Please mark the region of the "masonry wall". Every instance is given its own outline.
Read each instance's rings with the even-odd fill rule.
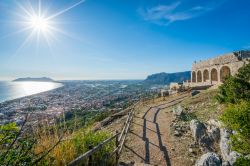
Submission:
[[[230,75],[235,75],[238,71],[238,69],[244,65],[250,57],[250,52],[246,51],[244,52],[239,52],[231,53],[220,56],[215,57],[204,61],[196,62],[192,65],[191,78],[191,85],[192,87],[201,86],[211,85],[220,84]]]

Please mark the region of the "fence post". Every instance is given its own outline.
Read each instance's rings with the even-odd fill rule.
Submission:
[[[92,166],[93,159],[91,154],[89,157],[88,165],[91,166]],[[89,150],[93,149],[93,146],[91,145],[89,145]]]
[[[116,139],[116,149],[117,147],[116,156],[116,161],[115,162],[116,166],[118,166],[119,155],[118,152],[119,143],[118,139],[119,137],[118,130],[116,130],[116,136],[117,134]]]

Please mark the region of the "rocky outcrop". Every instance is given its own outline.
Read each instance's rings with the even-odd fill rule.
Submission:
[[[190,126],[189,128],[188,122],[185,122],[181,120],[183,116],[185,116],[184,108],[180,105],[178,105],[178,106],[172,109],[172,112],[174,116],[174,120],[172,122],[170,126],[173,130],[174,136],[179,137],[183,136],[183,135],[188,133],[190,130]]]
[[[231,132],[228,130],[224,128],[223,127],[220,131],[220,137],[221,137],[219,145],[220,147],[221,153],[221,157],[222,155],[223,160],[228,161],[229,156],[230,152],[230,136]]]
[[[193,137],[196,142],[200,142],[201,138],[205,136],[206,134],[206,128],[204,124],[197,120],[191,120],[190,125],[190,129]]]
[[[215,158],[218,157],[217,154],[213,153],[213,149],[214,143],[219,143],[219,146],[223,163],[221,164],[224,166],[233,166],[238,158],[241,157],[241,154],[231,150],[230,140],[230,136],[232,133],[231,131],[221,127],[223,126],[221,124],[219,121],[211,120],[208,121],[207,125],[204,124],[197,120],[192,120],[190,123],[190,127],[192,134],[193,137],[195,141],[199,145],[201,150],[206,153],[197,161],[196,166],[200,166],[200,165],[204,166],[209,164],[214,165],[219,164],[217,163],[213,163]]]
[[[230,152],[230,153],[228,157],[228,160],[227,160],[230,164],[232,166],[234,165],[237,159],[241,157],[241,154],[238,153],[234,151]]]
[[[220,137],[221,137],[219,145],[220,147],[221,155],[224,162],[225,160],[224,165],[228,164],[232,166],[234,165],[237,159],[241,157],[241,154],[238,153],[234,151],[231,151],[231,147],[230,143],[231,143],[230,139],[230,135],[233,133],[231,131],[224,128],[220,129]]]
[[[208,137],[215,142],[219,142],[220,138],[220,129],[218,127],[214,126],[208,126],[207,129]]]
[[[221,166],[221,161],[219,157],[216,153],[210,152],[205,154],[204,154],[196,161],[195,166]]]
[[[183,109],[179,104],[176,108],[172,108],[174,109],[172,110],[174,115],[177,117],[175,118],[179,118],[183,113]]]

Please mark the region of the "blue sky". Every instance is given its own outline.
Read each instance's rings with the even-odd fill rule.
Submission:
[[[56,15],[51,19],[50,26],[54,28],[43,33],[38,41],[36,32],[27,39],[33,30],[26,28],[24,22],[27,18],[27,14],[21,7],[25,8],[28,12],[37,14],[39,1],[30,1],[22,0],[18,1],[6,0],[0,0],[0,80],[10,79],[29,76],[34,77],[47,76],[56,79],[144,79],[147,75],[160,72],[176,72],[190,70],[193,61],[205,59],[236,50],[250,48],[250,9],[250,1],[244,0],[142,0],[88,0],[84,1],[76,0],[41,0],[41,13],[46,17]]]

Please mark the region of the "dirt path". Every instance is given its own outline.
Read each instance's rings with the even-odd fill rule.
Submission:
[[[187,150],[185,142],[177,138],[172,135],[170,129],[170,125],[174,117],[170,111],[170,107],[176,105],[191,95],[187,94],[183,94],[169,99],[162,104],[147,106],[142,107],[135,116],[126,144],[121,157],[121,161],[132,161],[136,163],[140,163],[156,165],[168,165],[166,166],[175,165],[191,165],[190,160],[184,157]]]

